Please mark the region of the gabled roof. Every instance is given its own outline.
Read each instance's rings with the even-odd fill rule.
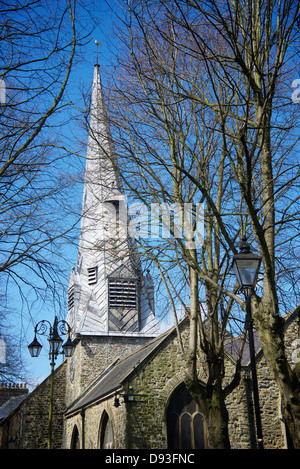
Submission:
[[[225,344],[224,349],[232,358],[235,362],[237,360],[240,354],[240,350],[243,339],[241,335],[237,337],[232,339],[232,340]],[[249,343],[247,338],[244,346],[241,363],[241,367],[246,367],[250,364],[250,360]],[[254,346],[256,357],[261,354],[261,347],[258,339],[258,335],[256,331],[253,331]]]
[[[82,395],[66,410],[66,415],[73,413],[105,397],[119,389],[124,381],[129,377],[131,373],[144,363],[157,351],[166,340],[171,338],[176,333],[175,328],[173,328],[158,337],[150,341],[142,347],[122,360],[118,360],[111,365]]]
[[[29,395],[27,394],[24,394],[20,395],[14,396],[7,400],[0,408],[0,420],[4,419],[6,417],[17,408],[20,403]]]
[[[138,368],[144,365],[165,343],[176,335],[176,328],[174,327],[169,330],[158,337],[150,341],[145,345],[133,353],[123,359],[117,360],[98,378],[92,384],[66,411],[66,415],[75,413],[81,409],[94,403],[112,394],[121,388],[125,380],[129,378],[132,373]],[[225,350],[230,357],[235,361],[238,357],[242,338],[239,336],[229,341],[225,346]],[[246,367],[250,365],[250,359],[248,342],[245,343],[243,353],[241,366]],[[300,307],[284,316],[285,322],[285,327],[289,326],[292,320],[294,320],[299,313]],[[254,330],[254,342],[257,359],[262,356],[262,350],[258,338],[258,334]],[[181,328],[189,321],[186,316],[180,323]]]
[[[242,335],[236,337],[232,337],[232,340],[225,344],[225,350],[235,361],[238,358],[242,341]],[[286,331],[293,321],[300,317],[300,304],[295,309],[281,316],[284,322],[283,327],[284,331]],[[258,333],[254,328],[253,333],[254,345],[256,360],[259,360],[263,355],[262,348],[259,341]],[[241,364],[244,368],[250,365],[250,357],[248,337],[247,337],[245,346],[244,346]]]

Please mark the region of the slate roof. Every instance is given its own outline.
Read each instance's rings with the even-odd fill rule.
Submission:
[[[7,400],[0,408],[0,420],[1,420],[8,416],[12,411],[16,409],[21,402],[29,395],[27,394],[21,394],[23,395],[14,396]]]
[[[242,338],[241,336],[237,336],[230,341],[225,345],[225,349],[231,356],[236,361],[239,354]],[[295,309],[281,316],[284,321],[284,330],[286,330],[293,321],[298,318],[300,324],[300,304]],[[257,331],[254,328],[253,332],[254,346],[256,358],[257,361],[263,354],[262,349],[260,344]],[[244,368],[250,365],[250,357],[248,337],[247,337],[243,352],[241,364]]]
[[[76,412],[82,408],[120,389],[125,379],[129,377],[132,372],[146,362],[162,345],[166,341],[176,335],[176,328],[174,327],[168,331],[160,335],[159,337],[152,340],[135,352],[121,360],[120,359],[115,362],[71,405],[66,411],[66,415]],[[225,346],[225,350],[231,357],[234,361],[238,358],[242,338],[240,336],[231,338]],[[250,358],[248,341],[247,339],[244,347],[241,365],[244,367],[250,366]],[[257,331],[253,330],[256,358],[262,357],[262,350],[258,338]],[[291,320],[293,320],[300,310],[297,308],[293,313],[285,318],[285,327],[288,327]],[[180,324],[182,325],[186,322],[187,318],[184,318]]]
[[[240,349],[242,341],[242,336],[235,337],[230,342],[226,343],[224,347],[226,352],[236,361],[240,353]],[[244,346],[241,363],[242,367],[247,367],[250,363],[250,355],[248,337]],[[255,352],[256,357],[261,354],[262,350],[258,339],[258,335],[256,331],[253,331],[254,346]]]

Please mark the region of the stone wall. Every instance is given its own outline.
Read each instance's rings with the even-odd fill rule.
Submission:
[[[255,427],[254,406],[252,392],[251,372],[248,370],[243,375],[240,385],[227,397],[226,404],[229,414],[229,432],[232,448],[237,449],[250,449],[256,447],[255,438]],[[259,388],[259,398],[262,427],[263,440],[265,449],[280,449],[285,448],[285,442],[284,427],[281,420],[279,392],[274,380],[272,380],[269,370],[266,366],[263,357],[257,364],[257,372]]]
[[[7,448],[20,449],[46,449],[48,441],[48,428],[50,385],[50,375],[32,392],[28,396],[10,415],[1,422],[0,429],[0,435],[1,449]],[[55,370],[54,377],[53,421],[52,437],[52,449],[60,449],[62,446],[63,432],[63,414],[65,410],[65,391],[66,361]]]
[[[68,450],[71,446],[72,436],[75,425],[77,426],[79,432],[80,448],[89,449],[96,449],[100,448],[100,436],[101,424],[105,413],[107,413],[112,423],[114,448],[123,449],[127,448],[126,437],[126,407],[122,404],[119,408],[114,407],[114,397],[113,395],[103,401],[90,406],[85,409],[84,413],[80,412],[72,416],[68,416],[65,420],[65,429],[64,448]]]
[[[54,391],[53,448],[70,448],[74,426],[78,428],[81,448],[99,448],[99,435],[104,414],[107,413],[113,425],[113,440],[114,448],[125,449],[167,449],[167,433],[166,410],[173,391],[182,382],[185,364],[180,350],[177,337],[171,336],[144,361],[132,371],[118,392],[129,394],[134,400],[124,403],[122,399],[119,407],[113,406],[116,389],[109,395],[88,406],[84,410],[64,417],[66,406],[65,396],[70,404],[82,391],[104,371],[105,367],[118,356],[122,358],[143,342],[125,338],[115,339],[96,337],[85,337],[77,346],[74,359],[81,373],[76,368],[73,382],[70,381],[70,357],[55,372]],[[47,448],[48,419],[50,380],[50,376],[33,391],[0,425],[0,448]],[[266,449],[286,447],[285,432],[280,409],[280,399],[278,389],[262,356],[258,359],[257,368],[264,443]],[[254,443],[254,414],[251,393],[251,371],[246,369],[240,385],[227,399],[226,403],[229,413],[229,433],[232,449],[250,449]],[[297,338],[298,326],[296,320],[289,325],[286,333],[286,339],[289,344]],[[232,375],[234,367],[234,362],[228,358],[226,371],[229,380]],[[294,348],[289,345],[288,349],[292,367]],[[199,375],[205,382],[205,375],[200,361]],[[183,342],[189,337],[186,329],[183,333]]]
[[[184,362],[179,349],[177,337],[166,342],[148,361],[147,365],[135,371],[128,382],[126,391],[133,396],[134,401],[127,404],[127,427],[128,439],[127,443],[129,449],[162,449],[167,448],[166,421],[166,410],[168,401],[172,391],[183,381]]]
[[[287,447],[287,438],[285,425],[281,410],[281,401],[279,391],[271,372],[267,366],[264,357],[260,353],[257,363],[257,372],[259,391],[260,410],[262,423],[262,430],[265,449],[283,449]],[[240,385],[227,400],[227,405],[229,412],[229,428],[232,446],[235,448],[251,448],[254,443],[254,406],[252,398],[251,374],[249,365]],[[300,348],[297,341],[299,332],[299,326],[296,313],[286,317],[285,341],[288,359],[292,369],[295,365],[295,350]]]
[[[76,347],[72,359],[68,358],[67,374],[66,406],[70,405],[95,379],[99,377],[102,372],[118,358],[123,358],[131,353],[135,350],[149,341],[149,338],[143,337],[87,336],[82,336]],[[71,380],[72,367],[74,372],[74,366],[75,368],[74,376]]]
[[[134,370],[124,384],[124,388],[120,392],[124,392],[133,397],[133,400],[116,408],[113,405],[113,395],[94,405],[90,405],[85,412],[85,421],[84,432],[85,446],[91,448],[99,448],[99,431],[104,410],[108,413],[114,427],[114,447],[132,449],[167,449],[167,431],[166,412],[168,403],[172,393],[183,380],[184,361],[179,349],[178,338],[174,337],[169,340],[142,364]],[[232,449],[249,449],[254,447],[254,413],[251,390],[251,374],[246,371],[239,386],[233,393],[228,396],[226,403],[229,413],[229,434]],[[279,393],[276,385],[262,356],[257,365],[264,443],[265,449],[285,448],[285,434],[281,418]],[[79,416],[74,414],[66,419],[66,434],[65,447],[69,447],[73,428]],[[228,380],[233,375],[234,363],[228,358],[227,365]],[[183,331],[183,340],[187,340],[187,331]],[[294,338],[295,328],[288,332]],[[203,370],[199,369],[200,377]]]

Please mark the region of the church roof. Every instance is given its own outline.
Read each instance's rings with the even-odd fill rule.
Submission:
[[[239,337],[233,338],[224,345],[225,351],[231,356],[234,361],[239,357],[240,353],[241,346],[244,339],[241,334]],[[242,367],[246,367],[250,364],[250,360],[249,343],[247,337],[246,342],[244,347],[242,356],[241,365]],[[254,344],[254,348],[256,352],[256,357],[261,353],[261,347],[259,341],[257,332],[254,329],[253,334]]]
[[[238,359],[240,352],[241,345],[243,340],[243,335],[238,335],[240,336],[233,337],[226,343],[224,347],[226,352],[231,356],[234,361]],[[284,331],[288,328],[293,321],[298,318],[300,319],[300,303],[296,308],[281,316],[283,321],[283,327]],[[256,360],[259,360],[263,355],[262,348],[259,341],[258,333],[255,328],[253,331],[254,348],[255,350]],[[249,342],[247,336],[242,356],[241,366],[245,368],[250,365],[250,359]]]
[[[167,339],[173,337],[176,333],[175,326],[158,337],[152,340],[135,352],[121,360],[119,359],[110,365],[102,375],[95,381],[92,384],[67,410],[66,414],[71,414],[112,394],[120,389],[123,383],[137,367],[142,366],[150,356],[158,350]],[[230,355],[233,360],[236,360],[239,354],[242,337],[232,338],[225,346],[226,352]],[[242,366],[248,367],[250,360],[247,342],[243,352],[242,362]],[[256,351],[260,352],[261,348],[259,344],[257,334],[254,333]],[[187,318],[182,320],[181,324],[185,323]]]
[[[6,417],[12,412],[13,412],[18,405],[27,397],[27,394],[23,394],[21,395],[17,395],[12,397],[3,404],[0,408],[0,420],[4,419]]]
[[[175,328],[173,328],[150,341],[142,347],[122,360],[118,360],[111,365],[84,393],[80,398],[68,408],[66,414],[71,414],[118,390],[126,378],[128,378],[130,374],[157,350],[165,340],[175,334]]]
[[[71,414],[101,399],[106,397],[119,390],[124,382],[136,368],[141,366],[163,345],[166,340],[176,336],[176,328],[174,327],[169,330],[158,337],[150,341],[145,345],[133,353],[121,360],[120,359],[111,364],[107,370],[92,384],[88,390],[67,409],[66,414]],[[225,345],[225,350],[230,357],[235,361],[239,357],[242,336],[232,337]],[[300,313],[300,306],[293,311],[284,316],[285,328],[287,328],[290,324]],[[246,341],[242,357],[242,367],[248,367],[250,363],[250,356],[249,352],[248,341]],[[254,344],[257,358],[262,357],[262,350],[258,338],[258,334],[254,330]],[[180,324],[184,325],[188,319],[185,317]]]

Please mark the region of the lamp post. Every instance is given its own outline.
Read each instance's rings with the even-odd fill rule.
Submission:
[[[232,265],[241,289],[245,293],[246,307],[246,327],[248,334],[252,382],[254,403],[258,448],[263,450],[263,440],[261,420],[259,399],[257,375],[256,369],[255,352],[253,332],[253,323],[251,309],[251,297],[256,283],[259,270],[261,263],[261,257],[252,253],[246,237],[243,236],[239,254],[234,255]]]
[[[51,369],[50,386],[49,420],[48,421],[48,449],[51,449],[52,431],[53,400],[53,383],[55,360],[60,353],[62,353],[67,357],[71,357],[73,353],[75,346],[70,337],[71,328],[67,322],[63,320],[58,321],[58,319],[55,315],[53,326],[48,320],[43,320],[37,323],[34,330],[34,340],[27,346],[32,357],[38,357],[43,346],[38,341],[36,335],[44,335],[48,337],[49,345],[49,357]],[[58,328],[62,335],[67,335],[67,341],[62,345],[63,341],[59,335]],[[59,351],[62,346],[63,352]]]

